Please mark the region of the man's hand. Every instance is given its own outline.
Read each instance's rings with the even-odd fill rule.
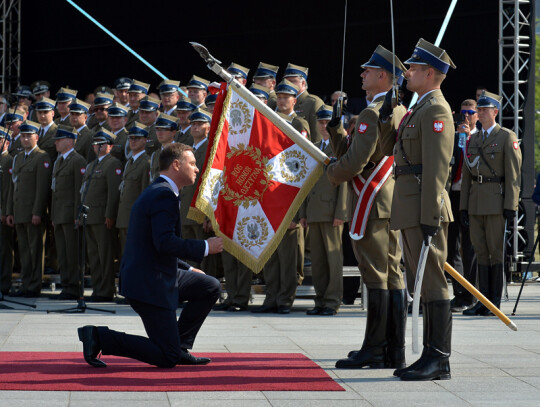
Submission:
[[[36,215],[32,215],[32,223],[35,227],[36,226],[40,225],[42,221],[41,216]]]
[[[205,219],[202,226],[205,233],[209,233],[213,231],[213,229],[211,221],[209,219]]]
[[[332,128],[337,126],[339,123],[341,119],[342,107],[343,103],[343,99],[340,97],[333,106],[333,109],[332,118],[328,124],[327,125],[327,126]]]
[[[6,216],[6,222],[8,226],[13,227],[14,225],[14,219],[13,215],[10,215]]]
[[[505,219],[508,223],[511,222],[513,222],[517,212],[512,210],[506,209],[503,210],[503,215]]]
[[[192,267],[191,270],[192,271],[198,273],[205,274],[202,270]]]
[[[343,225],[344,223],[344,221],[340,219],[334,218],[333,223],[333,227],[337,227]]]
[[[206,240],[208,244],[209,251],[207,252],[210,254],[214,254],[219,253],[223,251],[223,241],[221,237],[212,237]]]
[[[462,226],[468,228],[470,224],[469,222],[469,218],[468,211],[466,210],[461,210],[460,213],[460,222]]]
[[[289,230],[295,229],[296,228],[298,224],[296,222],[292,221],[291,221],[289,226],[288,229]]]
[[[107,229],[111,229],[113,228],[115,223],[115,219],[110,218],[106,218],[105,220],[105,224]]]
[[[424,244],[428,246],[429,241],[428,238],[429,236],[434,237],[437,233],[439,229],[439,227],[437,226],[433,226],[429,225],[421,224],[421,228],[423,233]]]
[[[379,112],[379,116],[382,121],[386,121],[393,111],[392,102],[393,92],[393,88],[386,93],[386,95],[383,104],[380,109]]]
[[[306,218],[301,218],[299,222],[300,222],[300,224],[303,228],[307,228],[308,225],[307,220]]]

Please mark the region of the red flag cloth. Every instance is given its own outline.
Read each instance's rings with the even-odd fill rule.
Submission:
[[[322,165],[293,141],[262,112],[258,110],[239,94],[232,86],[227,91],[222,83],[216,103],[210,133],[206,161],[198,188],[191,205],[204,213],[211,221],[216,235],[223,237],[225,250],[232,254],[255,272],[259,272],[276,248],[308,192],[322,173]],[[194,211],[190,210],[189,217],[195,218]]]

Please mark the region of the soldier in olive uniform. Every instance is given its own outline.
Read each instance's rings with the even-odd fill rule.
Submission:
[[[123,165],[128,158],[127,154],[128,140],[128,132],[125,127],[127,120],[128,108],[118,103],[113,103],[107,110],[107,122],[110,128],[110,130],[115,136],[115,143],[111,151],[111,155],[119,160]]]
[[[190,131],[191,129],[191,124],[189,118],[192,113],[198,108],[189,98],[182,95],[177,103],[176,114],[178,118],[179,125],[179,129],[177,134],[175,137],[175,142],[184,144],[189,145],[193,145],[193,138]]]
[[[321,135],[318,130],[317,119],[316,113],[324,103],[318,96],[311,94],[307,91],[308,87],[307,81],[308,75],[308,68],[289,63],[284,73],[283,78],[288,80],[296,85],[299,89],[297,100],[294,110],[295,110],[296,114],[304,119],[308,122],[310,131],[310,140],[314,143],[321,140]]]
[[[89,104],[76,98],[69,106],[70,113],[69,118],[70,125],[77,130],[77,136],[75,146],[75,151],[81,155],[86,161],[93,161],[95,158],[95,154],[91,145],[93,140],[94,132],[90,130],[86,123],[90,106]]]
[[[13,227],[8,226],[7,221],[7,215],[8,199],[12,194],[13,183],[12,182],[12,166],[13,158],[8,151],[10,143],[9,129],[0,126],[0,288],[2,295],[7,295],[11,287],[12,276],[14,261],[14,234]]]
[[[180,216],[182,237],[186,239],[204,239],[205,237],[202,224],[187,217],[188,212],[194,195],[196,191],[201,174],[208,145],[208,134],[212,118],[211,114],[204,110],[198,109],[191,114],[190,119],[192,129],[194,156],[195,154],[197,168],[199,169],[195,183],[189,186],[184,186],[180,192]],[[201,270],[201,264],[190,261],[187,261],[195,267]]]
[[[133,123],[139,119],[138,111],[140,102],[148,93],[150,85],[146,83],[135,80],[134,79],[128,91],[129,111],[127,115],[127,119],[125,125],[126,128],[129,129]]]
[[[75,150],[75,144],[78,138],[78,134],[75,128],[59,125],[55,137],[56,148],[59,154],[53,166],[51,188],[52,192],[51,219],[54,226],[54,232],[61,282],[62,290],[56,299],[63,300],[70,300],[79,298],[82,293],[80,285],[80,278],[78,264],[78,234],[76,228],[78,224],[78,216],[80,205],[80,191],[84,174],[86,170],[86,159]]]
[[[312,279],[316,294],[314,308],[307,311],[307,315],[335,315],[340,306],[343,289],[343,260],[342,239],[343,225],[347,218],[347,207],[348,193],[347,184],[343,183],[337,187],[332,185],[328,177],[322,176],[309,193],[301,209],[300,222],[304,228],[310,227],[310,249],[312,265]],[[334,156],[326,127],[332,116],[332,108],[324,104],[317,114],[322,140],[314,144],[328,156]]]
[[[56,95],[56,104],[57,116],[55,120],[54,120],[56,124],[69,125],[69,106],[76,98],[78,91],[73,89],[63,88],[63,87],[59,89]]]
[[[160,145],[157,139],[155,124],[160,114],[159,109],[160,100],[149,96],[147,96],[141,100],[139,107],[139,119],[140,123],[146,126],[146,130],[149,134],[146,138],[146,152],[150,158],[152,153],[160,148]]]
[[[35,108],[35,103],[39,102],[44,98],[50,98],[50,83],[46,81],[36,81],[30,85],[35,102],[32,109],[32,114],[30,120],[37,122],[37,116]]]
[[[398,232],[390,230],[390,213],[394,183],[391,175],[393,159],[392,152],[397,128],[406,111],[402,105],[393,110],[389,107],[390,99],[383,105],[386,95],[391,96],[394,67],[394,55],[379,44],[368,62],[362,65],[362,89],[373,95],[373,102],[359,114],[349,150],[343,148],[346,137],[340,116],[333,119],[329,127],[332,134],[333,147],[339,159],[335,164],[328,165],[327,176],[334,184],[350,181],[352,197],[350,208],[350,233],[353,249],[368,291],[367,317],[364,341],[360,351],[350,352],[348,358],[337,361],[336,368],[385,367],[405,368],[405,325],[407,314],[406,292],[402,273],[399,266],[400,253]],[[395,70],[396,80],[401,77],[406,68],[396,56]]]
[[[227,72],[232,75],[235,79],[243,85],[245,86],[247,82],[247,78],[249,73],[249,69],[245,67],[235,63],[231,63],[227,69]]]
[[[277,107],[276,101],[277,97],[274,90],[277,83],[276,81],[277,73],[280,67],[260,62],[253,76],[253,83],[260,86],[264,86],[270,90],[268,100],[268,107],[275,111],[276,105]]]
[[[53,121],[54,117],[54,113],[55,101],[44,97],[41,101],[35,104],[35,109],[37,113],[38,122],[42,125],[38,131],[38,147],[48,153],[49,156],[52,161],[56,160],[57,154],[54,141],[54,136],[58,125]]]
[[[462,189],[460,201],[460,212],[462,223],[470,225],[471,240],[478,259],[479,291],[496,306],[500,307],[503,284],[503,253],[505,222],[514,222],[518,207],[521,177],[521,152],[517,138],[514,132],[499,125],[495,120],[501,107],[502,97],[489,92],[484,92],[477,102],[478,117],[483,129],[471,136],[465,157],[462,172]],[[463,312],[464,315],[494,315],[479,301],[475,306]],[[465,128],[463,132],[467,133],[469,129]]]
[[[161,113],[155,124],[157,140],[160,144],[160,148],[152,153],[150,161],[150,182],[153,182],[159,175],[159,155],[161,151],[167,144],[174,143],[174,139],[178,126],[178,118],[164,114]]]
[[[128,92],[130,87],[134,80],[126,77],[122,77],[115,80],[114,85],[113,91],[114,95],[114,100],[118,102],[123,105],[129,105],[129,96]]]
[[[208,86],[210,83],[209,81],[203,78],[193,75],[190,80],[186,86],[188,92],[188,96],[193,103],[198,108],[205,108],[204,101],[208,93]]]
[[[170,116],[176,116],[176,106],[180,96],[179,87],[180,89],[180,81],[168,80],[164,80],[159,84],[158,88],[161,100],[162,107],[160,110],[164,113]]]
[[[21,144],[20,135],[20,126],[26,118],[28,111],[23,109],[19,106],[13,109],[9,109],[4,119],[5,125],[9,131],[11,140],[8,151],[11,156],[13,157],[24,150]]]
[[[129,132],[129,143],[132,155],[125,165],[122,181],[120,185],[120,195],[116,225],[119,231],[121,253],[123,256],[126,240],[130,214],[132,205],[142,192],[149,184],[150,170],[150,164],[149,157],[145,150],[148,134],[147,127],[135,121]]]
[[[105,128],[110,131],[110,128],[107,122],[108,114],[107,109],[112,105],[113,101],[113,95],[107,93],[97,92],[94,101],[94,106],[92,115],[89,118],[87,122],[87,126],[93,131],[95,132],[101,128]]]
[[[113,250],[116,237],[116,230],[114,226],[118,211],[119,193],[119,187],[122,177],[122,163],[110,154],[115,142],[115,134],[105,129],[101,129],[96,132],[94,139],[94,151],[98,158],[87,165],[85,175],[83,179],[82,194],[83,202],[88,208],[86,232],[88,260],[90,265],[93,291],[90,301],[97,302],[112,301],[115,291],[115,282]]]
[[[214,110],[216,101],[217,101],[217,94],[210,94],[205,98],[205,102],[206,110],[207,111],[212,114]]]
[[[394,151],[396,177],[391,216],[391,228],[402,232],[404,257],[412,273],[416,273],[422,247],[432,238],[428,251],[422,287],[415,295],[421,295],[423,310],[424,332],[424,349],[419,360],[406,368],[396,370],[394,374],[404,380],[429,380],[450,378],[449,360],[451,349],[452,316],[447,283],[443,267],[447,257],[447,236],[448,224],[453,221],[450,199],[445,188],[449,176],[450,162],[453,153],[454,131],[452,112],[440,89],[449,67],[456,68],[446,52],[421,38],[410,59],[405,62],[411,66],[405,74],[409,91],[418,93],[419,99],[401,123]]]
[[[24,151],[16,155],[13,162],[12,180],[14,185],[12,199],[8,199],[7,218],[7,224],[11,226],[15,225],[18,243],[21,265],[22,289],[14,295],[32,298],[39,297],[42,285],[42,279],[44,264],[45,219],[49,197],[49,190],[51,178],[51,162],[48,154],[37,146],[38,138],[39,124],[27,120],[20,126],[21,140]]]

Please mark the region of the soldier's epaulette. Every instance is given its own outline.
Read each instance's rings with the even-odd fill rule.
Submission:
[[[371,103],[366,107],[371,108],[375,108],[377,105],[377,103],[373,102]]]
[[[504,134],[509,136],[514,135],[517,139],[517,135],[510,129],[504,127],[500,127],[498,134],[499,133],[503,132]]]

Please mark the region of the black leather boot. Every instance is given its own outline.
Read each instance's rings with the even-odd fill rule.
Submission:
[[[400,369],[405,368],[406,364],[405,359],[405,332],[407,317],[407,312],[408,308],[406,290],[389,290],[389,304],[387,324],[387,347],[385,367],[389,368]]]
[[[360,350],[355,352],[350,352],[351,356],[337,361],[335,367],[340,368],[356,369],[364,367],[377,368],[383,368],[385,363],[386,333],[389,296],[388,290],[378,289],[368,289],[368,305],[366,326],[364,342]]]
[[[415,368],[401,374],[400,379],[406,381],[447,380],[451,378],[449,360],[451,349],[452,316],[449,300],[440,300],[431,302],[427,304],[429,317],[429,321],[428,325],[430,342],[420,362]]]
[[[500,309],[500,306],[503,288],[503,264],[497,264],[490,267],[490,271],[489,278],[489,299],[496,307]],[[487,307],[482,315],[487,316],[495,316]]]
[[[404,373],[415,369],[419,364],[423,362],[423,360],[426,356],[427,349],[429,344],[429,318],[428,316],[429,310],[426,304],[422,303],[423,313],[423,349],[420,358],[409,366],[395,370],[393,373],[394,376],[399,377]]]
[[[483,265],[478,265],[479,290],[485,297],[490,298],[489,281],[490,267]],[[471,316],[482,315],[489,311],[479,300],[474,306],[468,309],[463,311],[463,315]]]

